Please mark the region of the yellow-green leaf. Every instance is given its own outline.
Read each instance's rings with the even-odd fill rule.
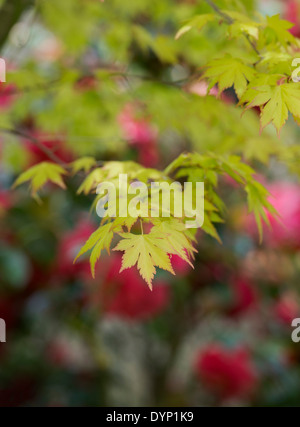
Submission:
[[[218,84],[219,90],[221,93],[224,90],[233,86],[238,97],[240,98],[243,94],[247,88],[247,84],[254,78],[255,74],[254,69],[245,64],[240,60],[236,58],[231,57],[230,55],[226,55],[224,58],[216,59],[210,62],[206,71],[203,77],[208,79],[210,83],[210,87],[215,86],[213,85]]]
[[[288,118],[289,111],[295,118],[300,118],[300,88],[298,83],[285,83],[275,86],[264,86],[256,88],[257,94],[255,98],[250,103],[249,101],[247,107],[261,106],[261,127],[262,129],[271,123],[274,125],[278,133]]]
[[[185,25],[179,29],[179,30],[176,34],[175,38],[176,40],[189,31],[193,28],[200,30],[209,22],[213,21],[216,19],[215,15],[211,14],[201,14],[203,15],[198,15],[191,19],[191,20],[187,21]]]
[[[62,188],[66,188],[63,179],[63,175],[67,175],[67,171],[61,166],[57,164],[49,162],[43,162],[34,166],[27,170],[18,177],[13,186],[15,187],[20,185],[30,180],[30,185],[33,196],[36,196],[39,189],[41,189],[47,182],[51,182],[61,187]]]
[[[161,268],[175,274],[172,267],[168,254],[160,246],[160,239],[151,232],[148,234],[135,235],[131,233],[122,233],[119,235],[123,238],[113,250],[117,250],[124,251],[122,262],[122,266],[120,272],[135,265],[136,265],[141,275],[152,291],[152,283],[157,267]]]
[[[113,237],[114,233],[120,231],[121,227],[116,225],[112,222],[106,224],[99,227],[89,238],[85,244],[81,249],[75,259],[74,264],[78,258],[82,255],[88,251],[93,248],[92,253],[91,251],[90,261],[92,276],[95,277],[95,267],[96,263],[100,257],[102,250],[106,249],[109,254],[111,244]]]
[[[79,194],[83,193],[87,195],[88,194],[93,190],[95,190],[99,183],[103,180],[105,175],[105,171],[101,168],[96,168],[88,175],[80,186],[77,192]]]
[[[73,174],[75,174],[81,170],[83,170],[86,172],[87,172],[92,169],[92,167],[96,165],[96,159],[93,157],[82,157],[84,158],[80,158],[71,163],[71,166]]]

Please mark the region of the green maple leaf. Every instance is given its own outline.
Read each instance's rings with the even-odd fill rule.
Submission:
[[[175,38],[176,40],[180,38],[180,37],[194,28],[195,29],[200,30],[209,22],[216,20],[216,19],[215,15],[211,14],[201,14],[203,15],[198,15],[192,18],[191,20],[187,21],[185,25],[179,29],[179,30],[176,34]]]
[[[131,229],[137,221],[139,219],[136,217],[131,217],[127,216],[129,217],[119,217],[115,219],[114,220],[114,225],[115,227],[119,227],[126,226],[127,229],[130,233]],[[108,217],[107,217],[103,220],[106,221],[108,220]]]
[[[176,254],[193,267],[188,255],[192,258],[194,257],[194,252],[197,252],[192,243],[190,237],[190,235],[187,231],[185,224],[174,218],[170,218],[165,220],[158,219],[153,221],[152,233],[162,238],[160,245],[166,252],[172,254]]]
[[[212,237],[216,239],[220,244],[222,243],[221,239],[216,229],[208,215],[205,215],[204,220],[204,222],[202,226],[203,231],[204,231]],[[221,221],[217,221],[215,222],[219,222]]]
[[[136,176],[140,171],[144,169],[143,167],[136,163],[132,161],[110,161],[105,163],[103,167],[103,171],[105,171],[107,180],[108,179],[117,178],[121,174],[128,174],[128,179],[132,179],[136,177]]]
[[[209,88],[217,84],[221,93],[224,90],[233,86],[239,98],[241,97],[247,88],[248,83],[253,79],[255,75],[255,71],[250,67],[238,59],[234,58],[227,54],[224,58],[216,59],[212,61],[208,64],[208,68],[204,74],[203,78],[208,78],[210,83]]]
[[[93,248],[90,257],[90,264],[91,268],[92,276],[95,277],[95,267],[96,263],[101,255],[101,253],[105,248],[108,253],[110,252],[110,247],[113,237],[114,233],[121,231],[121,227],[113,222],[111,222],[106,224],[99,227],[89,238],[85,244],[81,249],[75,258],[74,263],[76,262],[79,257],[88,251]]]
[[[252,182],[247,185],[245,189],[248,196],[248,200],[249,212],[253,212],[258,228],[260,241],[262,241],[262,236],[263,232],[262,225],[262,219],[269,226],[269,221],[265,209],[266,209],[276,217],[278,216],[278,212],[275,209],[267,200],[268,192],[260,183],[256,182]]]
[[[273,35],[276,39],[278,41],[286,47],[287,43],[291,43],[295,40],[294,39],[293,35],[287,30],[291,29],[294,25],[294,24],[288,21],[284,20],[281,19],[279,14],[278,14],[271,17],[267,17],[267,24],[266,31],[267,31]]]
[[[261,106],[261,127],[262,129],[271,123],[274,125],[278,133],[288,118],[289,111],[296,119],[300,119],[300,86],[296,83],[285,83],[275,86],[264,86],[256,88],[257,95],[255,97],[252,101],[248,102],[247,107],[249,108],[257,106]]]
[[[78,171],[83,170],[86,172],[93,168],[92,167],[96,165],[96,161],[94,157],[83,157],[79,159],[78,159],[71,163],[71,166],[73,174],[76,174]]]
[[[271,50],[269,50],[261,54],[262,58],[262,59],[259,64],[266,64],[269,68],[274,67],[274,66],[283,62],[289,64],[289,66],[291,65],[293,58],[293,57],[290,53],[286,52],[277,51]]]
[[[88,175],[82,183],[77,191],[77,195],[83,193],[87,195],[88,194],[97,187],[98,184],[104,179],[105,175],[103,168],[96,168]]]
[[[152,282],[156,271],[156,267],[158,267],[175,274],[170,261],[168,253],[161,248],[161,238],[158,238],[154,233],[150,232],[149,234],[136,235],[131,233],[120,233],[120,236],[123,238],[113,250],[124,251],[122,262],[121,272],[136,265],[142,277],[146,282],[152,291]]]
[[[66,188],[65,184],[63,180],[63,175],[67,174],[66,170],[61,166],[51,162],[42,162],[27,170],[18,177],[13,186],[14,187],[18,186],[30,180],[30,185],[33,196],[36,196],[39,189],[41,189],[47,182],[51,182],[59,186],[64,189]]]
[[[249,18],[245,15],[236,11],[231,11],[225,10],[224,12],[228,15],[233,19],[233,23],[229,25],[229,34],[233,37],[241,35],[241,34],[245,34],[252,37],[256,39],[258,39],[259,35],[259,29],[261,25],[261,24],[254,21]]]
[[[258,26],[252,23],[235,22],[230,26],[229,31],[229,33],[231,37],[235,37],[241,34],[247,34],[252,37],[258,40],[259,32]]]

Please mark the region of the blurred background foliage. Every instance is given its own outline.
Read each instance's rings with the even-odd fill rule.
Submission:
[[[300,389],[300,346],[291,342],[291,320],[299,316],[300,242],[300,189],[297,176],[299,172],[299,128],[291,119],[278,137],[271,127],[260,133],[258,112],[252,109],[241,116],[234,90],[228,89],[218,99],[214,90],[206,97],[206,85],[198,80],[207,61],[227,53],[240,57],[250,55],[245,41],[226,38],[221,24],[208,25],[202,32],[193,31],[176,41],[175,35],[184,22],[197,14],[212,12],[207,3],[199,0],[53,0],[1,0],[0,5],[0,35],[1,55],[7,62],[7,82],[0,85],[0,316],[7,322],[7,343],[0,343],[0,406],[153,405],[189,406],[216,405],[298,405]],[[227,206],[227,221],[218,227],[222,245],[200,232],[198,251],[194,270],[174,256],[175,278],[160,270],[152,294],[134,269],[119,274],[121,259],[116,253],[99,261],[95,279],[91,278],[87,258],[73,265],[78,250],[96,228],[97,218],[89,212],[92,198],[75,194],[80,178],[68,177],[66,192],[50,185],[43,191],[41,204],[31,199],[26,188],[10,190],[16,175],[28,167],[47,159],[44,152],[32,142],[36,139],[67,163],[82,155],[94,156],[99,160],[136,160],[148,167],[164,168],[183,150],[239,154],[256,169],[259,178],[272,193],[271,201],[281,214],[283,226],[271,219],[273,230],[265,230],[264,242],[260,245],[253,219],[247,213],[242,196],[229,178],[220,182],[219,187]],[[236,10],[254,16],[258,13],[272,15],[278,13],[295,23],[293,34],[300,36],[300,5],[299,1],[244,0],[218,0],[219,8]]]

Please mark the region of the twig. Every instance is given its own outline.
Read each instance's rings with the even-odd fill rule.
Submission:
[[[205,0],[206,3],[219,15],[224,18],[224,19],[228,24],[232,24],[234,23],[234,19],[232,18],[227,14],[220,9],[213,1],[209,0]]]
[[[220,16],[230,25],[234,23],[236,21],[224,12],[211,0],[205,0],[206,3]],[[260,53],[253,42],[250,38],[248,34],[243,33],[248,42],[254,50],[259,57],[260,55]]]
[[[0,132],[4,133],[21,137],[21,138],[29,140],[31,142],[36,146],[51,160],[65,167],[66,163],[50,149],[40,142],[40,140],[36,138],[31,135],[24,132],[16,129],[4,128],[0,128]]]
[[[254,43],[250,38],[248,34],[244,34],[246,38],[254,50],[259,57],[260,55],[260,53],[256,47]]]

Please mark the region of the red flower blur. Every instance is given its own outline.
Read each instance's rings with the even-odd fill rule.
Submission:
[[[223,399],[235,397],[240,398],[250,396],[254,390],[257,384],[257,375],[247,350],[243,348],[235,349],[228,349],[218,344],[211,344],[197,355],[196,365],[195,366],[197,375],[206,387]]]
[[[10,191],[0,190],[0,213],[2,209],[3,210],[7,210],[11,208],[12,206],[12,199]]]
[[[153,287],[152,293],[135,269],[129,269],[119,273],[121,266],[121,255],[115,255],[109,260],[110,264],[108,270],[105,281],[101,290],[100,300],[103,311],[107,314],[114,315],[127,319],[134,320],[146,320],[162,312],[168,305],[170,298],[170,293],[169,286],[162,281],[157,280]]]
[[[234,279],[231,286],[233,293],[233,299],[231,307],[229,310],[229,314],[233,316],[237,316],[257,307],[258,299],[257,293],[253,285],[249,280],[242,277],[237,277],[239,278]]]
[[[83,279],[91,277],[89,261],[88,259],[79,259],[74,265],[74,260],[80,249],[95,230],[94,224],[83,218],[73,230],[69,231],[63,235],[60,241],[58,251],[56,265],[56,270],[60,277],[67,278],[81,277]]]
[[[193,93],[202,97],[204,97],[208,95],[216,97],[220,97],[220,98],[223,102],[227,104],[231,104],[236,103],[236,99],[235,99],[234,95],[224,91],[220,93],[217,87],[217,86],[212,87],[207,94],[208,87],[208,83],[204,81],[200,81],[187,86],[186,89],[188,92]]]
[[[90,75],[86,76],[84,76],[79,79],[75,84],[75,89],[82,91],[95,90],[97,87],[97,80],[94,76]]]
[[[75,159],[70,150],[66,147],[64,142],[61,140],[53,138],[53,139],[46,137],[45,139],[40,133],[36,133],[32,135],[32,136],[38,139],[42,145],[48,149],[50,149],[52,153],[56,155],[60,160],[66,163],[70,162]],[[32,141],[28,140],[26,142],[26,147],[29,154],[29,165],[27,166],[32,166],[39,163],[46,161],[52,161],[47,154]]]
[[[14,98],[15,92],[16,94],[16,89],[15,85],[11,84],[1,83],[0,81],[0,109],[4,109],[8,108],[12,105]]]
[[[268,188],[272,196],[269,200],[278,212],[280,216],[280,222],[275,219],[272,215],[268,214],[271,225],[271,229],[266,231],[266,237],[270,244],[276,246],[293,247],[300,248],[300,242],[300,185],[295,184],[280,182],[271,185]]]
[[[280,297],[279,301],[275,304],[274,311],[277,318],[280,322],[288,326],[292,326],[291,325],[292,320],[299,317],[300,313],[300,309],[296,296],[291,293],[285,293]]]
[[[189,273],[191,271],[191,267],[187,262],[177,255],[173,254],[170,254],[170,258],[172,265],[173,268],[177,276],[181,275],[182,276]]]
[[[119,122],[125,137],[133,147],[137,149],[138,153],[138,161],[146,167],[152,167],[156,165],[159,159],[157,147],[157,133],[156,131],[145,118],[137,118],[135,115],[135,111],[132,105],[127,105],[119,116]]]
[[[296,249],[300,248],[300,186],[294,183],[282,182],[279,182],[266,186],[271,195],[268,200],[272,204],[279,214],[279,219],[267,211],[266,213],[270,223],[270,227],[265,226],[263,238],[265,243],[272,247],[281,248]],[[245,225],[248,231],[253,237],[258,238],[258,230],[252,215],[245,218]]]
[[[284,19],[286,19],[296,25],[289,30],[294,36],[299,37],[300,35],[300,5],[298,1],[299,0],[284,0],[284,8],[285,6]]]

